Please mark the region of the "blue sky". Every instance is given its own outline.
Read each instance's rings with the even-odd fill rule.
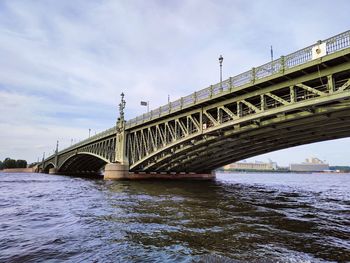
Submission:
[[[0,160],[6,157],[19,158],[35,161],[44,153],[52,153],[58,138],[61,148],[70,145],[72,139],[76,141],[87,137],[89,128],[95,133],[113,126],[117,117],[117,106],[121,92],[126,92],[126,117],[130,119],[145,112],[146,108],[139,105],[140,100],[150,101],[150,108],[159,107],[167,102],[168,95],[173,100],[218,82],[218,55],[224,55],[223,76],[227,78],[268,62],[270,58],[270,45],[273,45],[275,57],[284,55],[334,35],[350,29],[349,14],[350,4],[347,0],[323,1],[291,1],[265,0],[245,1],[229,0],[215,1],[205,0],[171,1],[59,0],[0,0]],[[333,164],[350,164],[350,138],[298,147],[256,157],[251,159],[265,161],[270,158],[282,165],[302,161],[309,156],[316,156]]]

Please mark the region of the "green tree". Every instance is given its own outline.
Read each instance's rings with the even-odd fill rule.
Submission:
[[[27,166],[27,161],[25,160],[17,160],[16,163],[16,168],[26,168]]]
[[[4,162],[0,161],[0,170],[4,169],[3,168],[3,163]]]
[[[16,168],[16,160],[9,158],[5,158],[4,162],[3,163],[3,168],[6,169],[12,168]]]

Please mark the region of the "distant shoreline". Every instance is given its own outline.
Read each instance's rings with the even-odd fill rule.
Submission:
[[[332,171],[299,171],[281,170],[217,170],[217,172],[226,173],[292,173],[311,174],[317,173],[328,174],[346,174],[350,173],[350,172],[346,171],[338,171],[340,172]]]
[[[0,170],[0,173],[31,173],[35,172],[35,168],[9,168],[11,169],[6,169]]]
[[[350,173],[350,172],[346,171],[341,171],[337,172],[333,171],[332,172],[328,171],[313,172],[309,171],[298,171],[280,170],[216,170],[216,172],[223,173],[305,173],[309,174],[318,173],[323,173],[328,174],[326,173],[333,174],[346,174]],[[0,173],[35,173],[37,169],[33,168],[12,168],[10,169],[6,169],[0,170]]]

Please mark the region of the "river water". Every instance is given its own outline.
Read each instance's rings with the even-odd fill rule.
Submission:
[[[216,181],[207,182],[197,181],[108,181],[41,174],[0,174],[0,262],[350,262],[350,174],[219,174]]]

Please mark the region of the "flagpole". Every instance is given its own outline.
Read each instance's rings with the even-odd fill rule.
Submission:
[[[271,61],[273,61],[273,49],[272,44],[270,48]]]
[[[147,106],[147,113],[149,113],[149,101],[142,101],[140,102],[141,106]]]

